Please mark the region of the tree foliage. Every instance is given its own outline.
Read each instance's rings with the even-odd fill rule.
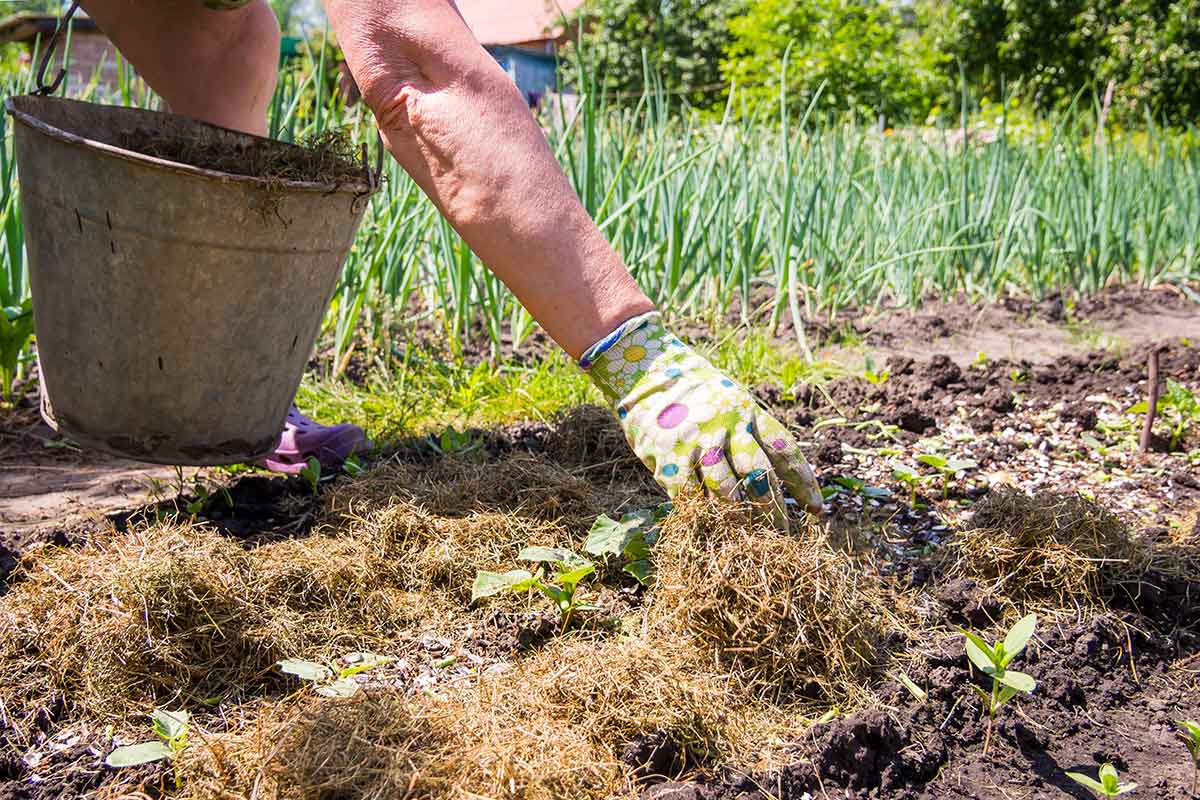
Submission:
[[[945,24],[938,28],[937,45],[962,66],[971,85],[997,99],[1005,88],[1028,98],[1043,110],[1063,106],[1082,91],[1093,90],[1101,96],[1110,81],[1114,84],[1113,116],[1137,120],[1147,109],[1156,116],[1181,125],[1200,115],[1200,5],[1191,0],[957,0],[944,7]]]
[[[640,93],[644,87],[643,51],[651,70],[659,75],[667,92],[680,95],[694,105],[706,106],[718,103],[724,96],[726,87],[720,71],[720,61],[729,40],[728,19],[745,4],[742,0],[590,0],[582,9],[578,18],[582,24],[582,46],[601,86],[606,92],[633,95]],[[567,53],[568,59],[574,55],[572,44]]]
[[[790,98],[799,106],[806,106],[823,84],[822,107],[856,112],[872,120],[880,113],[889,119],[921,121],[940,96],[945,80],[941,67],[945,58],[927,46],[927,40],[919,35],[920,18],[906,20],[892,4],[878,0],[754,0],[730,24],[732,38],[722,65],[725,78],[736,82],[754,105],[777,104],[784,53],[791,47],[786,80]]]

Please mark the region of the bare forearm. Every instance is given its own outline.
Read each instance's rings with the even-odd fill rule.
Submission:
[[[326,0],[326,9],[363,96],[376,116],[388,148],[488,267],[507,284],[553,338],[574,357],[621,322],[652,307],[579,202],[513,83],[480,46],[448,0]]]

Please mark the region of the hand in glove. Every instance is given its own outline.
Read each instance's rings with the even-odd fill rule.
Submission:
[[[761,408],[747,390],[731,380],[665,328],[658,312],[649,312],[625,323],[586,351],[580,363],[614,406],[631,447],[671,497],[686,487],[702,485],[706,492],[737,500],[747,500],[763,508],[782,529],[788,528],[783,488],[812,513],[819,513],[823,505],[820,489],[795,440],[780,423]]]

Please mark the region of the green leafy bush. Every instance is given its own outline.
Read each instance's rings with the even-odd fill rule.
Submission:
[[[667,92],[679,95],[694,105],[705,107],[719,104],[727,89],[720,67],[720,59],[730,39],[728,19],[745,5],[743,0],[681,0],[669,4],[651,0],[589,0],[578,15],[584,25],[582,48],[602,90],[634,97],[641,94],[645,85],[644,52],[649,69],[660,77]],[[567,49],[568,61],[572,60],[576,46],[573,42]]]
[[[805,109],[821,90],[821,106],[842,112],[853,111],[872,121],[881,113],[889,120],[921,122],[938,102],[948,85],[943,67],[947,58],[930,47],[928,38],[918,34],[919,14],[909,25],[891,4],[874,0],[752,0],[744,12],[729,21],[732,37],[721,66],[727,80],[735,81],[751,106],[770,113],[778,104],[780,79],[786,77],[788,96],[796,108]],[[781,75],[784,53],[791,47],[787,76]]]

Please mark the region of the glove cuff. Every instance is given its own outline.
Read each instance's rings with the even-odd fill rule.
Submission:
[[[654,363],[668,351],[681,356],[687,347],[663,326],[660,312],[652,311],[628,320],[587,350],[579,362],[582,367],[611,402],[616,402],[629,393],[637,382],[650,370]]]

